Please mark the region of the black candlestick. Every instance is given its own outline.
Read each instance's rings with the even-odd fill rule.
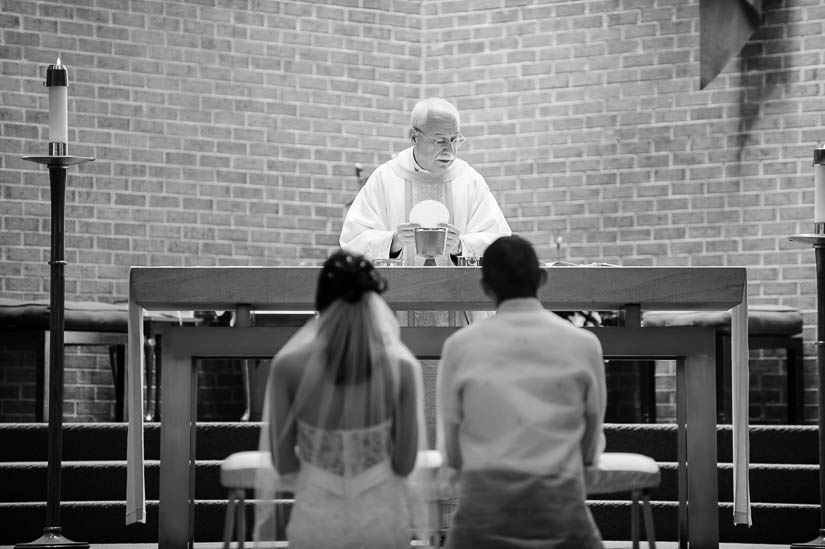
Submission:
[[[819,466],[820,512],[820,520],[819,535],[809,542],[793,543],[791,549],[825,548],[825,493],[825,475],[823,471],[825,467],[825,234],[804,234],[791,236],[790,241],[807,243],[812,245],[815,251],[817,290],[817,326],[816,359],[818,379],[818,418]],[[818,231],[823,225],[818,223],[816,227]]]
[[[63,536],[60,524],[60,501],[61,481],[64,366],[64,309],[65,297],[64,270],[66,263],[64,256],[64,221],[66,174],[68,167],[94,160],[88,157],[60,156],[26,156],[24,160],[47,165],[49,173],[51,200],[50,307],[50,354],[49,387],[47,494],[46,524],[41,537],[32,542],[15,544],[15,548],[58,548],[89,549],[89,543],[71,541]]]

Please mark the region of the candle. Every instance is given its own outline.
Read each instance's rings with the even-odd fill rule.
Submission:
[[[47,70],[46,85],[49,90],[49,155],[67,155],[68,129],[68,114],[67,99],[68,75],[66,67],[62,65],[58,57],[55,65],[50,65]]]
[[[817,234],[825,234],[825,143],[814,149],[813,167],[814,171],[815,195],[815,226]]]

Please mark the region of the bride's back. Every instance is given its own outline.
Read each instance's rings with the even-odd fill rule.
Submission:
[[[325,429],[316,427],[298,420],[297,447],[303,461],[338,476],[348,478],[357,476],[369,469],[389,459],[391,448],[391,426],[389,420],[369,427],[349,429]]]
[[[324,354],[316,341],[298,350],[290,360],[284,362],[284,372],[290,393],[295,395],[295,419],[316,428],[327,430],[348,430],[373,427],[391,420],[398,392],[397,364],[392,363],[386,364],[386,368],[376,369],[367,378],[353,382],[337,382],[334,375],[323,361]]]
[[[269,375],[266,406],[268,422],[260,440],[270,451],[277,475],[284,477],[296,474],[294,486],[295,498],[287,528],[290,547],[368,547],[372,548],[409,547],[410,531],[406,477],[414,468],[423,421],[420,405],[420,365],[400,340],[399,329],[391,310],[380,297],[387,284],[367,260],[340,250],[326,261],[319,276],[316,304],[319,315],[302,328],[275,356]],[[271,522],[272,512],[265,512],[261,520]]]

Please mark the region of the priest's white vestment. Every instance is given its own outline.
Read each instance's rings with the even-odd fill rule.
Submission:
[[[435,200],[445,205],[449,213],[449,222],[460,231],[461,255],[481,257],[486,247],[498,237],[512,234],[500,208],[483,177],[465,161],[457,158],[447,170],[439,173],[426,171],[420,168],[415,161],[410,147],[376,169],[359,192],[348,212],[343,225],[340,240],[341,247],[350,251],[363,254],[369,259],[389,258],[394,231],[399,224],[407,223],[413,206],[424,200]],[[407,245],[401,254],[404,265],[422,265],[425,258],[415,256],[414,245]],[[439,265],[451,265],[450,258],[446,254],[435,259]]]

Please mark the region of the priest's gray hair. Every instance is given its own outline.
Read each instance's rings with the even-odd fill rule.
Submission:
[[[456,107],[444,99],[440,98],[429,98],[418,101],[412,109],[410,125],[414,128],[421,128],[426,125],[428,120],[432,118],[437,118],[446,115],[453,117],[460,128],[460,116]]]

